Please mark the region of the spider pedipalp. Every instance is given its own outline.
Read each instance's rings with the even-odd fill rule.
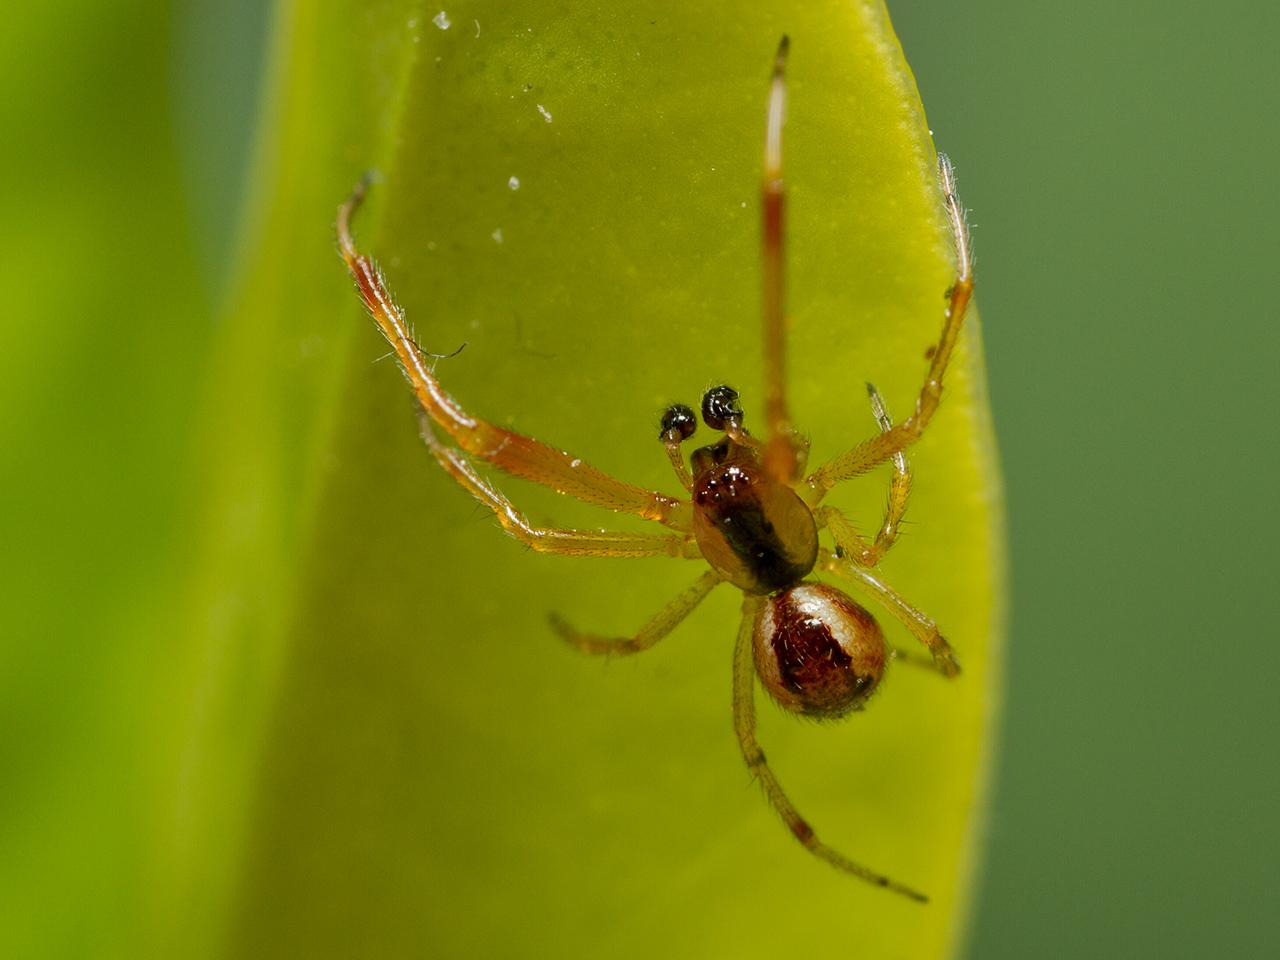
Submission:
[[[712,430],[722,431],[732,428],[741,428],[743,413],[739,400],[739,394],[735,389],[727,385],[719,385],[708,389],[701,400],[701,410],[704,423]]]

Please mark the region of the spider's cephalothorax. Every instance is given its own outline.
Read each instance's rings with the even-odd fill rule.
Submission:
[[[673,404],[662,417],[659,437],[687,499],[644,489],[612,477],[560,449],[472,415],[443,389],[373,262],[356,248],[349,222],[369,183],[363,180],[338,211],[338,246],[361,296],[396,355],[421,405],[422,436],[435,461],[468,492],[489,508],[506,531],[533,550],[564,555],[604,557],[676,557],[704,561],[708,568],[632,637],[614,638],[582,633],[555,617],[552,623],[566,640],[585,653],[634,654],[649,648],[673,630],[718,584],[728,581],[744,591],[743,608],[733,659],[733,718],[742,756],[793,835],[807,850],[843,872],[921,902],[925,895],[856,862],[822,842],[790,801],[766,760],[755,733],[754,684],[757,676],[776,702],[792,713],[831,719],[863,706],[880,681],[887,658],[884,636],[870,613],[836,588],[806,579],[815,571],[847,577],[888,610],[930,652],[940,673],[954,677],[960,669],[949,645],[930,618],[906,602],[878,574],[879,559],[894,545],[912,481],[905,450],[921,436],[940,403],[942,382],[973,287],[967,234],[950,163],[939,154],[940,205],[954,240],[958,271],[950,290],[939,339],[928,354],[929,368],[911,415],[895,426],[874,386],[867,385],[878,432],[806,476],[808,445],[792,427],[786,404],[783,280],[784,198],[781,151],[787,41],[784,36],[775,60],[769,96],[762,190],[764,342],[764,432],[759,440],[744,430],[737,392],[723,385],[706,391],[701,410],[705,424],[723,436],[694,452],[687,464],[680,446],[696,432],[697,416],[687,405]],[[669,532],[658,534],[536,527],[474,467],[473,459],[594,505],[661,523]],[[865,537],[840,510],[820,504],[830,488],[887,461],[893,466],[887,509],[875,537]],[[836,550],[819,545],[819,532],[829,532]]]
[[[692,457],[694,532],[699,549],[713,568],[729,581],[749,594],[768,594],[799,582],[812,571],[818,555],[818,535],[813,513],[790,486],[773,480],[762,465],[757,447],[725,436],[719,443],[697,450]]]
[[[791,488],[770,479],[752,450],[727,439],[719,446],[702,450],[724,456],[693,475],[694,535],[704,557],[722,577],[750,594],[767,594],[797,583],[812,571],[818,555],[817,529],[812,513]]]
[[[701,404],[704,421],[710,429],[725,431],[717,442],[694,451],[691,457],[694,534],[703,556],[722,577],[749,594],[768,594],[799,582],[812,571],[818,555],[817,527],[812,512],[789,483],[775,478],[763,461],[764,446],[745,430],[737,390],[722,384],[706,391]],[[677,410],[688,409],[674,404],[663,418],[664,425]]]

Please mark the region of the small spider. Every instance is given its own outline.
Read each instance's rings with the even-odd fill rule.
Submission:
[[[895,426],[874,386],[866,385],[879,432],[806,476],[808,444],[793,427],[786,405],[783,281],[784,200],[781,147],[788,40],[783,36],[775,58],[768,100],[762,192],[765,391],[765,438],[747,432],[736,390],[722,384],[707,391],[700,404],[703,422],[722,436],[684,460],[680,446],[694,434],[698,419],[687,405],[672,404],[661,417],[659,438],[688,497],[681,499],[629,485],[552,446],[473,416],[444,390],[416,344],[376,265],[355,247],[348,224],[369,186],[366,177],[337,212],[339,248],[361,296],[395,353],[421,404],[422,437],[439,466],[491,511],[507,532],[536,551],[574,556],[613,557],[669,556],[704,560],[711,567],[629,639],[583,634],[553,615],[552,624],[565,640],[587,654],[634,654],[650,648],[674,629],[722,581],[742,589],[744,598],[733,663],[733,718],[743,758],[762,784],[768,800],[803,847],[840,870],[923,903],[926,895],[851,860],[821,841],[789,800],[755,737],[754,678],[787,711],[827,720],[862,708],[881,680],[889,654],[880,628],[870,613],[837,588],[807,579],[816,569],[847,577],[875,598],[930,650],[934,667],[950,678],[960,666],[934,622],[883,582],[875,567],[896,540],[912,481],[904,450],[921,436],[939,404],[943,380],[973,288],[967,230],[949,161],[938,155],[942,200],[954,238],[958,271],[914,413]],[[535,527],[476,470],[472,458],[591,504],[658,522],[675,533],[659,535]],[[874,539],[864,538],[840,510],[820,504],[831,487],[890,460],[893,467],[884,521]],[[820,546],[818,533],[829,530],[836,550]]]

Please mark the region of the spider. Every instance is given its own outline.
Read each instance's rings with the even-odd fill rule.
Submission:
[[[367,308],[394,351],[420,405],[421,435],[433,458],[458,484],[491,510],[507,533],[536,551],[572,556],[609,557],[668,556],[704,560],[710,568],[629,638],[610,638],[580,632],[553,614],[552,626],[570,644],[588,654],[637,654],[671,633],[716,586],[725,581],[743,590],[742,614],[733,656],[733,721],[743,758],[791,833],[808,851],[845,873],[923,903],[927,895],[854,861],[823,842],[791,802],[757,742],[754,698],[756,677],[783,710],[828,720],[862,709],[878,685],[891,655],[877,621],[866,609],[832,586],[807,579],[816,570],[846,577],[873,597],[931,651],[933,666],[948,678],[959,674],[959,663],[934,622],[883,582],[876,566],[895,542],[913,479],[904,450],[921,437],[939,404],[943,380],[973,289],[968,233],[949,160],[937,155],[942,202],[953,236],[958,269],[914,414],[894,425],[875,386],[866,386],[878,432],[814,471],[806,473],[808,445],[790,421],[785,392],[784,209],[781,138],[786,96],[784,73],[789,44],[784,35],[775,56],[767,101],[762,197],[765,431],[762,439],[747,431],[737,391],[726,385],[713,387],[701,398],[702,421],[721,436],[684,459],[681,445],[694,434],[698,419],[688,405],[672,404],[661,416],[659,438],[687,497],[677,498],[622,482],[561,450],[471,415],[444,390],[411,333],[378,268],[354,243],[349,225],[370,184],[365,177],[337,211],[339,250]],[[477,470],[473,459],[596,506],[654,521],[673,531],[665,535],[536,527]],[[831,488],[888,460],[893,465],[887,507],[875,538],[865,538],[842,512],[821,502]],[[819,545],[820,530],[830,531],[835,550]]]

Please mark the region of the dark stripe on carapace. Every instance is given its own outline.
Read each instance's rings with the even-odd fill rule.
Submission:
[[[807,575],[812,566],[812,558],[804,558],[798,561],[788,555],[754,488],[757,481],[752,472],[735,465],[731,465],[704,480],[695,488],[695,503],[711,521],[735,555],[751,573],[761,592],[771,592],[793,585]]]

